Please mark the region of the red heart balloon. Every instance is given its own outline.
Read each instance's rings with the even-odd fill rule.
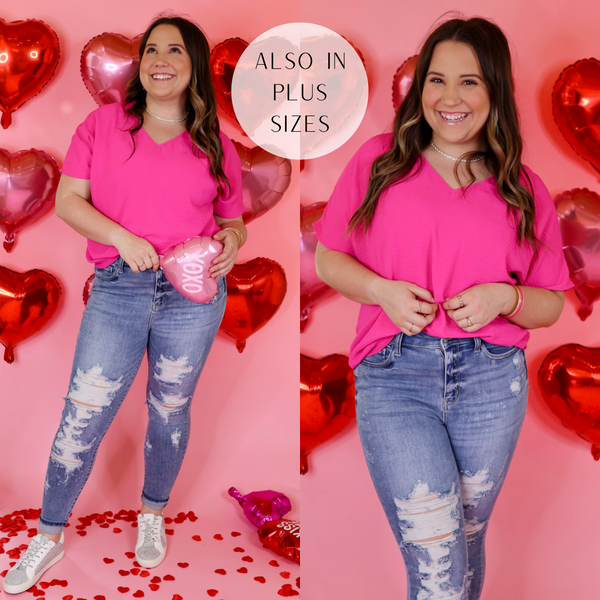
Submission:
[[[227,276],[227,291],[228,295],[225,313],[220,329],[236,340],[236,346],[240,353],[244,350],[247,338],[260,329],[272,318],[279,308],[285,296],[287,289],[287,283],[284,270],[278,263],[266,258],[255,258],[242,265],[235,265]]]
[[[552,97],[554,118],[561,132],[567,141],[579,156],[590,162],[596,170],[600,172],[600,61],[593,59],[584,59],[577,62],[563,70],[554,86]]]
[[[56,33],[42,21],[34,20],[7,22],[0,18],[0,109],[3,113],[0,123],[5,130],[12,122],[11,114],[19,108],[29,99],[36,95],[52,78],[59,60],[59,42]]]
[[[396,112],[406,96],[413,80],[417,61],[417,54],[407,59],[397,70],[393,78],[392,93],[392,98],[394,109]]]
[[[543,397],[552,412],[561,420],[562,424],[592,444],[592,453],[595,460],[600,460],[600,348],[590,348],[576,344],[569,344],[558,347],[546,356],[539,370],[538,378]]]
[[[16,234],[22,229],[36,220],[52,208],[60,176],[55,160],[43,151],[33,149],[25,150],[12,154],[0,148],[0,229],[4,234],[4,247],[9,253],[14,243]]]
[[[95,276],[93,273],[85,282],[82,294],[84,306],[86,306],[89,299],[90,294],[94,286],[93,285],[93,281]]]
[[[237,121],[231,97],[232,81],[235,68],[242,54],[248,46],[247,42],[240,38],[230,38],[215,46],[211,52],[210,59],[210,67],[217,100],[219,104],[226,114]]]
[[[56,312],[62,291],[58,280],[50,274],[42,270],[32,270],[22,274],[0,266],[0,341],[5,347],[4,360],[9,363],[14,362],[14,349],[17,344],[35,334],[44,327]]]
[[[585,188],[569,190],[558,195],[555,200],[561,231],[564,253],[569,269],[571,279],[575,285],[575,292],[581,302],[578,312],[579,317],[584,321],[592,312],[594,303],[600,296],[600,196]]]
[[[263,215],[279,202],[290,184],[292,168],[290,160],[271,154],[259,147],[249,148],[238,142],[232,141],[242,162],[242,176],[244,209],[243,216],[244,223],[246,224]]]
[[[83,49],[81,57],[81,74],[86,87],[99,106],[124,101],[126,96],[126,86],[133,76],[139,64],[139,48],[143,33],[132,39],[113,33],[104,33],[91,39]]]
[[[300,522],[284,519],[282,520],[270,521],[261,526],[258,531],[259,538],[263,545],[273,551],[278,555],[289,559],[300,564]]]
[[[354,374],[348,363],[348,357],[334,353],[319,360],[301,355],[300,406],[301,474],[306,474],[308,470],[307,456],[315,447],[332,438],[345,428],[355,417],[355,401]]]
[[[307,207],[301,206],[300,263],[300,329],[302,333],[305,329],[307,324],[310,311],[317,303],[335,293],[333,289],[321,281],[316,274],[315,259],[315,253],[318,241],[314,227],[315,222],[320,219],[327,204],[323,202],[318,202]]]

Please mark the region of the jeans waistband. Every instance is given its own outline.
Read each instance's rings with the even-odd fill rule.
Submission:
[[[447,348],[453,346],[463,346],[467,349],[472,348],[474,352],[480,352],[482,341],[480,337],[458,338],[442,338],[431,336],[423,332],[421,332],[413,336],[407,336],[403,333],[397,334],[393,340],[394,346],[395,354],[400,355],[402,346],[413,346],[435,348]]]

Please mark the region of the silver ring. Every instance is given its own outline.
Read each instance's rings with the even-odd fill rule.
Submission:
[[[468,317],[466,318],[467,324],[468,327],[472,327],[473,325],[469,318]]]
[[[224,246],[224,248],[228,248],[233,250],[234,249],[233,246]]]
[[[458,293],[457,297],[460,303],[460,308],[464,308],[465,306],[465,304],[461,295],[459,294]]]

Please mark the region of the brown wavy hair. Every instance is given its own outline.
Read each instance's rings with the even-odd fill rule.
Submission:
[[[488,147],[485,152],[469,152],[460,157],[469,160],[484,156],[485,164],[495,178],[498,192],[514,217],[519,241],[528,240],[537,254],[538,240],[534,233],[535,208],[531,182],[521,162],[523,144],[519,128],[518,114],[515,102],[510,50],[505,35],[498,26],[482,18],[463,19],[458,18],[445,21],[429,35],[419,53],[412,84],[396,115],[394,122],[392,148],[373,161],[365,199],[349,221],[348,234],[354,231],[366,233],[374,215],[380,195],[389,187],[406,179],[416,162],[420,162],[416,174],[423,168],[421,154],[431,141],[433,131],[423,116],[422,93],[433,53],[437,44],[444,41],[460,42],[470,45],[477,55],[490,100],[490,110],[485,131]],[[467,188],[476,180],[468,161],[465,165],[470,178]],[[459,182],[457,161],[454,172]],[[527,187],[521,181],[522,173],[527,181]]]
[[[217,102],[209,66],[210,49],[205,35],[195,23],[178,16],[162,16],[153,21],[144,34],[140,43],[139,54],[140,64],[143,57],[148,39],[153,29],[160,25],[172,25],[178,28],[192,63],[191,77],[188,89],[187,107],[189,111],[185,126],[200,156],[200,152],[206,154],[210,161],[210,173],[218,188],[219,194],[222,190],[222,182],[231,187],[222,166],[224,151],[219,135],[220,127],[217,115]],[[135,134],[142,128],[146,103],[146,92],[141,85],[139,66],[127,86],[127,92],[125,100],[125,111],[136,119],[136,123],[129,131],[133,141],[133,152],[135,152]]]

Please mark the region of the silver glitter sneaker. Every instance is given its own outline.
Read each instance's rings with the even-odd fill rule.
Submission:
[[[144,514],[138,514],[138,524],[137,541],[135,549],[136,559],[139,564],[143,567],[150,568],[158,566],[163,560],[166,554],[167,544],[163,517],[148,513]]]
[[[53,542],[40,533],[33,537],[29,546],[22,556],[8,572],[3,582],[3,587],[6,593],[13,594],[21,593],[32,587],[41,578],[45,571],[62,559],[64,555],[64,532],[63,532],[58,543]]]

